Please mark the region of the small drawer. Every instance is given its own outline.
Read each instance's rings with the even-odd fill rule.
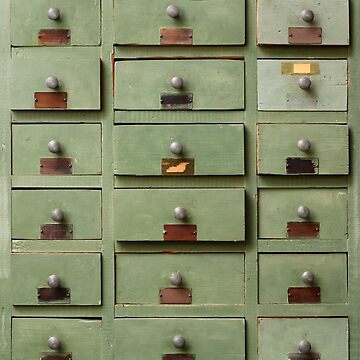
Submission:
[[[240,60],[133,60],[129,61],[118,61],[115,65],[115,91],[114,108],[123,110],[217,110],[244,109],[244,61]]]
[[[259,254],[259,303],[264,304],[342,304],[347,303],[347,261],[346,254],[338,253],[329,253],[325,254],[321,253],[313,254],[301,253],[292,253],[288,254]]]
[[[258,145],[257,160],[257,174],[262,175],[347,175],[349,172],[349,144],[348,129],[347,125],[303,124],[260,124],[258,127],[258,134],[257,141]]]
[[[202,359],[215,360],[219,359],[226,360],[245,360],[245,322],[243,318],[215,319],[210,318],[198,319],[200,318],[190,319],[168,318],[166,319],[117,319],[114,321],[115,343],[114,347],[115,359],[122,359],[141,360],[145,357],[149,360],[189,360]]]
[[[258,321],[258,360],[277,360],[281,359],[298,360],[318,360],[322,359],[331,360],[336,360],[340,359],[345,360],[349,359],[348,346],[348,318],[278,318],[274,319],[268,318],[260,318]]]
[[[12,283],[12,305],[101,305],[101,255],[93,253],[91,254],[61,254],[47,253],[41,254],[12,254],[11,259]]]
[[[189,0],[182,0],[172,3],[166,0],[158,0],[154,2],[144,2],[140,0],[114,0],[115,17],[114,21],[115,29],[115,44],[162,45],[243,45],[245,41],[245,0],[226,0],[226,6],[219,6],[218,2],[211,0],[196,2]]]
[[[12,235],[13,239],[19,239],[34,240],[38,239],[45,240],[84,240],[101,239],[101,191],[97,190],[13,190],[12,195],[13,208],[12,211]]]
[[[12,163],[14,175],[97,175],[101,174],[101,126],[97,124],[28,124],[24,125],[12,125],[12,144],[13,154]]]
[[[244,189],[238,189],[133,189],[123,189],[114,191],[114,236],[117,241],[240,241],[245,241]]]
[[[212,175],[244,175],[244,132],[243,125],[194,125],[188,126],[178,125],[128,125],[121,125],[114,128],[114,168],[115,175],[181,176]]]
[[[347,111],[347,60],[303,60],[258,60],[258,110],[281,111]]]
[[[259,190],[259,201],[258,205],[259,219],[259,224],[258,235],[260,239],[314,239],[339,240],[347,238],[347,190],[344,188],[312,188],[307,189],[263,189]]]
[[[69,58],[60,60],[58,59],[54,60],[49,54],[48,58],[41,57],[37,58],[13,58],[11,66],[11,110],[100,110],[100,59],[82,59],[70,60]]]
[[[296,1],[276,0],[258,0],[258,19],[257,30],[258,44],[297,45],[349,45],[349,0],[321,0],[317,1],[307,0]]]
[[[70,360],[74,359],[85,360],[93,358],[101,360],[101,321],[97,320],[69,319],[57,319],[21,318],[14,318],[12,321],[12,360],[30,359],[51,360]]]
[[[235,305],[244,303],[244,254],[234,253],[212,254],[182,254],[116,254],[116,304],[141,305],[181,304],[190,305]]]

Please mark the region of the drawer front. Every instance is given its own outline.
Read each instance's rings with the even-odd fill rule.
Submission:
[[[128,126],[122,125],[114,128],[114,139],[115,175],[148,175],[153,176],[160,175],[169,176],[214,175],[244,175],[244,134],[243,125],[193,125],[189,126],[163,125]]]
[[[139,189],[131,190],[114,190],[114,232],[115,240],[122,241],[172,241],[176,240],[193,241],[245,241],[244,204],[244,189],[238,189],[160,189],[143,190]]]
[[[146,305],[172,304],[215,305],[226,304],[231,305],[244,303],[244,254],[222,254],[117,254],[116,259],[116,303],[121,304]]]
[[[58,46],[81,45],[100,45],[100,0],[79,0],[75,1],[67,0],[54,0],[50,2],[47,0],[40,0],[25,2],[21,0],[11,0],[11,44],[14,46]]]
[[[13,254],[11,258],[12,280],[12,301],[14,305],[101,305],[101,254],[52,254],[46,253],[44,254]]]
[[[347,125],[289,124],[291,125],[273,124],[262,124],[258,126],[258,137],[257,170],[258,174],[289,175],[347,175],[349,172],[349,146],[348,129]]]
[[[115,44],[163,45],[241,45],[245,43],[245,0],[216,1],[208,0],[197,2],[186,0],[176,1],[174,5],[169,7],[169,2],[165,0],[159,0],[154,3],[137,0],[116,0],[114,4],[115,8]],[[150,25],[144,26],[145,23]]]
[[[295,239],[299,238],[335,240],[346,239],[347,235],[347,190],[344,188],[334,188],[330,189],[318,188],[311,189],[261,189],[259,192],[259,238],[268,239],[266,238],[281,239]]]
[[[305,59],[296,61],[286,60],[258,60],[258,110],[299,111],[347,111],[347,60],[316,60],[310,61]]]
[[[13,125],[12,129],[13,169],[13,175],[35,175],[39,174],[50,175],[96,175],[101,174],[101,126],[97,124],[36,124],[32,125]]]
[[[318,359],[335,360],[340,359],[347,360],[349,355],[348,352],[348,320],[345,318],[324,318],[278,319],[258,319],[258,360],[268,360],[289,359],[293,360]],[[310,357],[305,357],[305,352],[309,347],[309,343],[311,347],[310,353],[315,356]],[[300,356],[300,348],[304,357]]]
[[[325,304],[330,303],[347,303],[347,261],[346,254],[302,254],[293,253],[289,254],[259,254],[259,302],[262,304],[289,304],[307,303],[312,304],[321,303]]]
[[[12,360],[32,359],[49,360],[54,359],[56,355],[58,360],[73,359],[86,360],[92,358],[101,359],[101,322],[97,320],[58,319],[16,318],[12,321]]]
[[[307,0],[295,1],[289,2],[285,0],[258,0],[258,22],[257,35],[259,44],[302,45],[349,45],[349,0],[323,0],[319,1]]]
[[[63,60],[44,59],[44,58],[31,59],[13,58],[11,66],[12,75],[11,84],[11,110],[67,110],[96,110],[100,109],[100,59],[74,60],[65,59]]]
[[[66,240],[88,240],[101,238],[101,192],[96,190],[14,190],[12,194],[13,209],[12,210],[12,238],[19,239]]]
[[[239,318],[235,319],[169,319],[119,319],[115,320],[115,343],[114,347],[117,360],[121,358],[135,360],[142,360],[145,355],[148,360],[157,360],[162,359],[164,355],[170,355],[165,359],[183,359],[186,354],[189,356],[185,359],[206,359],[213,360],[217,359],[232,360],[234,359],[245,360],[245,335],[244,320]],[[182,343],[181,339],[186,341],[183,347],[179,347]]]
[[[244,62],[236,60],[134,60],[132,61],[120,61],[115,64],[115,96],[114,105],[115,109],[132,110],[188,110],[192,109],[196,110],[244,109]]]

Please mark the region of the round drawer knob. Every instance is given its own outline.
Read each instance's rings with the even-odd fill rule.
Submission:
[[[48,18],[51,20],[59,20],[60,18],[60,9],[56,8],[50,8],[48,11]]]
[[[305,219],[309,217],[310,215],[310,209],[308,207],[304,206],[299,206],[297,210],[297,215],[301,218]]]
[[[311,86],[311,80],[307,77],[301,77],[298,82],[299,86],[302,90],[309,90]]]
[[[301,17],[303,21],[308,22],[312,22],[314,20],[314,16],[315,16],[313,11],[309,9],[306,9],[301,12]]]
[[[177,220],[185,220],[187,216],[186,209],[185,209],[181,207],[176,207],[174,210],[174,215]]]
[[[178,155],[179,155],[183,152],[183,148],[181,144],[178,142],[172,142],[170,145],[170,150],[173,154]]]
[[[60,285],[60,278],[56,275],[50,275],[47,280],[47,282],[49,286],[49,287],[54,288],[58,288]]]
[[[184,82],[182,78],[178,76],[174,76],[172,77],[170,82],[172,87],[176,89],[180,89],[183,88]]]
[[[173,344],[176,348],[184,348],[185,346],[185,338],[181,335],[175,335],[172,340]]]
[[[298,345],[298,350],[299,348],[300,353],[310,353],[311,351],[311,344],[310,342],[306,340],[301,340],[303,341],[300,341]]]
[[[60,339],[56,336],[50,336],[48,340],[48,347],[51,349],[56,350],[60,349],[61,345],[61,343]]]
[[[171,273],[169,277],[169,280],[172,285],[176,286],[180,286],[182,282],[182,277],[179,271],[173,273]]]
[[[168,6],[166,11],[168,16],[174,18],[175,18],[179,17],[180,13],[180,8],[175,5],[172,4]]]
[[[310,271],[306,271],[302,273],[301,278],[303,282],[307,285],[311,285],[313,284],[315,279],[315,275],[311,272]]]
[[[53,76],[49,76],[45,81],[46,88],[47,87],[51,89],[55,89],[59,87],[59,81],[57,77]]]
[[[304,152],[308,152],[310,150],[311,146],[311,144],[309,140],[305,139],[300,139],[298,142],[297,146],[300,151]]]
[[[52,210],[51,217],[54,221],[59,222],[63,221],[64,219],[64,213],[61,209],[57,208]]]
[[[61,151],[61,147],[60,143],[56,140],[53,139],[48,142],[48,150],[53,153],[60,153]]]

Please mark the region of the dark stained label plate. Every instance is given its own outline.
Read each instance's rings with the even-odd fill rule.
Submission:
[[[38,302],[40,303],[57,302],[66,303],[70,303],[70,289],[64,288],[38,288]]]
[[[162,93],[160,96],[160,101],[161,109],[166,110],[190,110],[192,109],[193,99],[193,94],[170,94]]]
[[[194,174],[194,159],[182,158],[184,159],[167,158],[161,160],[161,163],[162,175],[167,176],[193,176]]]
[[[292,353],[288,354],[288,359],[291,360],[320,360],[321,356],[320,353],[315,353],[309,352],[311,353]]]
[[[163,240],[166,241],[196,241],[197,239],[197,227],[196,225],[184,224],[176,225],[178,224],[165,224],[163,230]]]
[[[35,92],[34,95],[34,107],[37,109],[66,109],[67,107],[67,92]]]
[[[288,30],[288,43],[294,45],[317,45],[322,44],[322,28],[320,27],[289,27]]]
[[[66,29],[41,29],[38,34],[38,44],[41,45],[48,45],[52,46],[61,45],[70,45],[70,31]]]
[[[43,240],[72,240],[73,238],[73,225],[71,224],[43,224],[40,228],[40,239]]]
[[[40,161],[40,174],[55,175],[71,175],[72,173],[72,159],[70,158],[41,158]]]
[[[287,225],[287,237],[290,238],[317,238],[319,234],[319,232],[320,224],[315,222],[288,222]]]
[[[160,300],[160,304],[191,304],[192,302],[192,293],[191,289],[183,288],[162,288],[164,289],[160,289],[159,294]]]
[[[44,360],[71,360],[72,358],[72,354],[55,354],[45,353],[47,354],[42,354],[41,358],[39,359]]]
[[[193,30],[190,28],[160,28],[160,45],[192,45],[193,35]]]
[[[163,360],[195,360],[195,354],[163,354]]]
[[[321,291],[320,287],[292,287],[288,288],[288,302],[289,304],[300,303],[321,303]]]
[[[299,175],[314,174],[318,174],[318,159],[300,158],[287,158],[286,161],[286,170],[287,174]]]

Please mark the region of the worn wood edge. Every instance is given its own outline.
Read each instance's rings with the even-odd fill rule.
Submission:
[[[89,175],[31,175],[27,176],[13,175],[12,178],[12,188],[54,188],[58,187],[65,188],[102,188],[102,179],[101,175],[87,176]]]
[[[102,309],[99,305],[89,306],[85,306],[45,305],[36,305],[34,306],[13,306],[12,311],[12,317],[30,317],[43,318],[47,317],[60,318],[80,318],[84,317],[89,318],[102,318]]]
[[[39,253],[56,252],[68,253],[81,252],[79,253],[88,252],[102,252],[102,240],[20,240],[12,239],[12,253],[22,253],[35,252]]]

